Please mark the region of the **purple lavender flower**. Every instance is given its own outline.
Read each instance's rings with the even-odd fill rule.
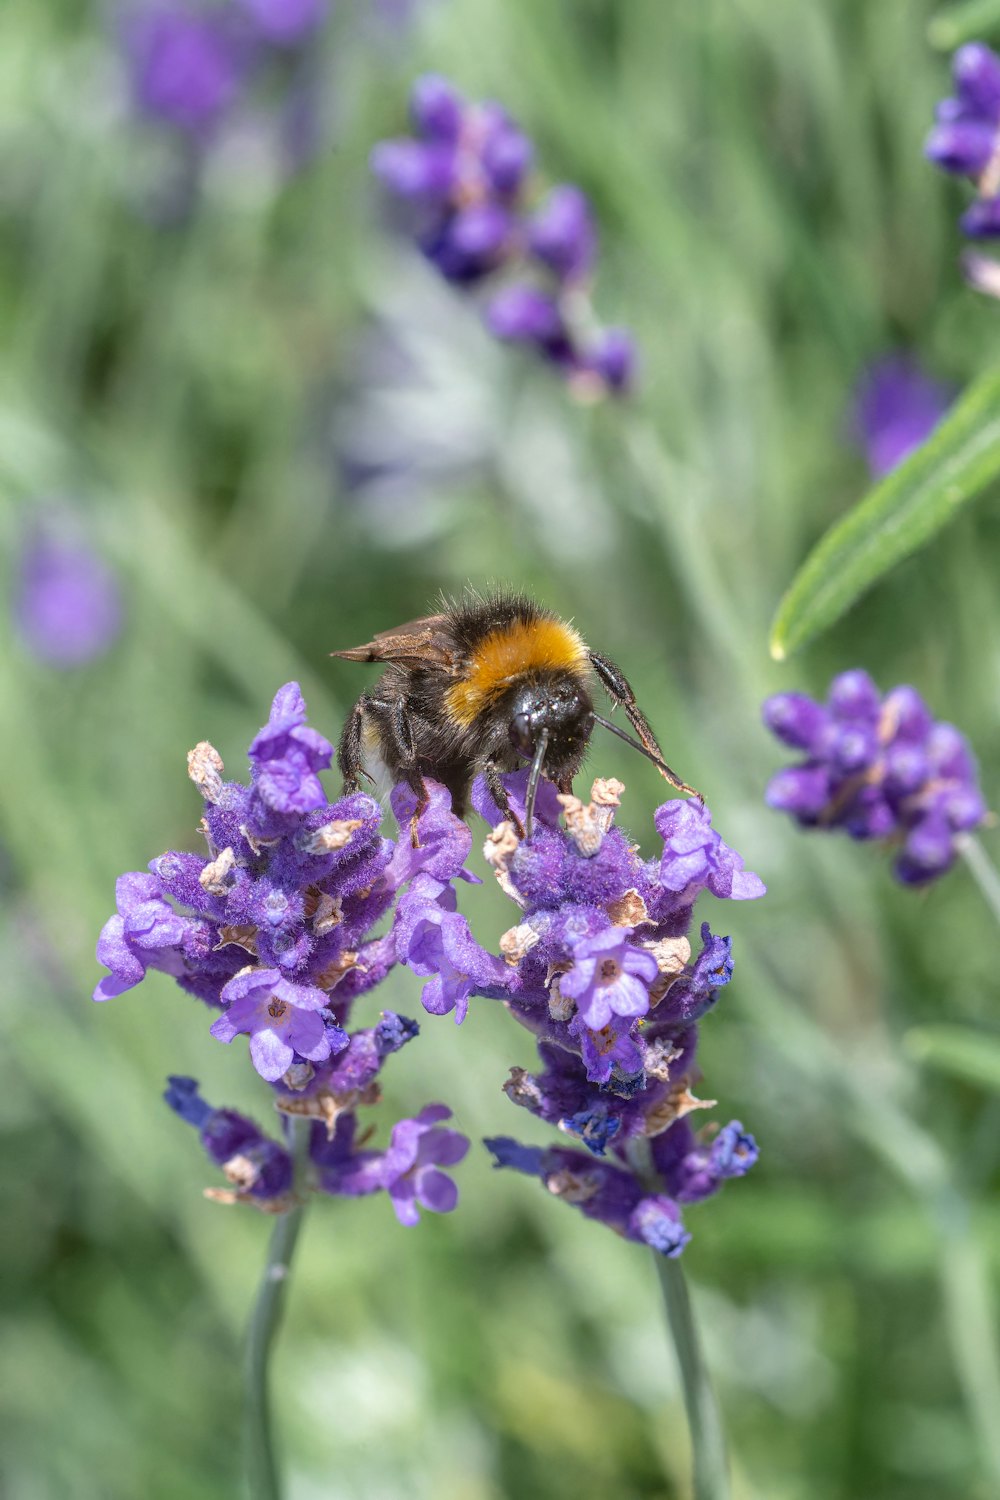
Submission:
[[[324,1062],[334,1050],[340,1050],[347,1045],[348,1037],[338,1026],[325,1027],[322,1013],[328,1009],[329,995],[314,986],[294,984],[283,978],[278,970],[247,968],[228,982],[220,995],[227,1008],[211,1027],[212,1036],[228,1044],[243,1032],[250,1035],[250,1057],[258,1073],[269,1082],[275,1082],[285,1074],[296,1058],[317,1062]]]
[[[164,0],[128,15],[123,33],[135,104],[143,114],[195,138],[204,139],[213,132],[235,101],[243,79],[244,61],[235,33],[225,14],[198,10],[179,0]]]
[[[389,974],[400,948],[418,964],[440,938],[437,972],[426,976],[454,1006],[464,1008],[473,985],[504,981],[507,966],[476,946],[455,909],[451,881],[462,874],[472,835],[452,813],[446,789],[431,784],[429,806],[419,820],[420,849],[410,846],[411,793],[400,791],[393,798],[406,830],[398,844],[382,835],[379,806],[361,793],[329,805],[318,774],[330,763],[331,744],[308,725],[301,691],[293,682],[276,693],[267,724],[250,744],[250,785],[224,780],[222,760],[206,741],[189,753],[189,773],[204,801],[205,855],[172,850],[117,881],[117,911],[102,930],[97,955],[110,971],[94,991],[98,1001],[118,996],[138,985],[152,968],[166,974],[216,1012],[211,1035],[227,1044],[247,1034],[252,1066],[270,1084],[280,1113],[311,1122],[308,1165],[293,1191],[290,1156],[242,1115],[209,1109],[192,1079],[172,1078],[167,1098],[172,1107],[200,1131],[203,1146],[234,1184],[209,1195],[284,1212],[308,1188],[343,1196],[385,1191],[402,1222],[416,1222],[418,1204],[443,1212],[455,1207],[456,1189],[439,1168],[458,1162],[468,1146],[463,1137],[437,1127],[449,1112],[438,1104],[397,1125],[384,1152],[368,1145],[356,1111],[378,1104],[384,1063],[419,1033],[415,1022],[388,1010],[370,1025],[350,1028],[354,1006]],[[388,930],[374,937],[372,929],[391,914]]]
[[[678,1205],[666,1195],[648,1193],[632,1171],[608,1162],[597,1162],[579,1151],[563,1148],[526,1148],[507,1137],[498,1137],[485,1140],[497,1167],[507,1167],[539,1178],[549,1193],[580,1209],[585,1216],[603,1222],[627,1239],[642,1243],[671,1259],[679,1256],[690,1237],[681,1221]]]
[[[930,160],[947,171],[977,179],[986,171],[1000,144],[1000,58],[982,43],[970,43],[958,49],[953,60],[953,77],[956,93],[937,107],[937,122],[926,141],[925,152]]]
[[[953,393],[947,386],[927,375],[916,362],[904,356],[893,355],[875,362],[865,373],[857,389],[852,427],[866,457],[869,469],[874,477],[881,478],[893,469],[928,437],[951,404]]]
[[[486,952],[472,938],[466,918],[456,911],[445,909],[429,891],[434,888],[423,884],[429,877],[420,877],[401,900],[395,938],[397,959],[419,976],[428,979],[420,998],[426,1011],[437,1016],[454,1012],[457,1024],[464,1020],[471,995],[493,986],[504,986],[509,974],[502,961]]]
[[[504,891],[519,907],[518,921],[500,940],[507,976],[501,985],[482,978],[472,992],[503,999],[510,1014],[536,1036],[541,1066],[536,1073],[514,1067],[504,1089],[511,1101],[580,1142],[585,1150],[528,1148],[506,1139],[487,1142],[499,1163],[540,1178],[548,1189],[628,1238],[648,1243],[661,1254],[677,1255],[688,1238],[677,1203],[705,1196],[752,1162],[751,1138],[691,1133],[686,1116],[707,1104],[691,1091],[696,1080],[697,1020],[711,1009],[733,972],[731,942],[702,924],[702,950],[693,960],[687,935],[695,901],[704,890],[721,899],[749,899],[763,894],[763,885],[712,827],[709,812],[693,802],[670,801],[658,810],[655,823],[665,843],[659,859],[641,860],[634,844],[613,824],[622,784],[595,781],[589,805],[546,784],[535,806],[536,826],[530,843],[520,840],[481,780],[473,787],[472,804],[493,826],[484,851]],[[521,815],[527,773],[503,777],[512,808]],[[660,1167],[654,1147],[662,1141],[671,1172]],[[429,949],[427,967],[442,963]],[[650,1159],[648,1169],[635,1166],[641,1155]]]
[[[197,1083],[192,1077],[171,1076],[163,1098],[180,1117],[197,1128],[204,1149],[211,1160],[221,1167],[234,1188],[233,1199],[248,1199],[272,1212],[287,1207],[293,1180],[293,1162],[287,1150],[263,1134],[252,1120],[232,1110],[211,1108],[200,1095]],[[211,1194],[226,1199],[230,1196],[224,1191]]]
[[[705,804],[676,799],[663,805],[655,815],[656,828],[665,843],[659,866],[659,881],[663,888],[678,897],[690,897],[691,902],[699,890],[706,889],[720,899],[755,899],[764,894],[764,883],[753,873],[744,871],[742,858],[726,844],[711,826],[711,815]]]
[[[106,653],[121,632],[122,608],[118,580],[109,565],[98,555],[68,519],[55,511],[35,521],[24,534],[18,561],[13,610],[15,626],[27,649],[40,661],[63,669],[86,665]]]
[[[983,43],[973,42],[958,49],[953,60],[954,96],[942,101],[937,108],[937,120],[924,146],[927,157],[945,171],[972,179],[978,196],[959,221],[963,233],[974,240],[1000,238],[1000,57]],[[997,295],[998,268],[986,258],[977,256],[965,260],[968,283],[990,295]]]
[[[582,938],[573,948],[573,968],[559,980],[561,993],[575,1002],[577,1012],[587,1029],[596,1032],[607,1026],[614,1016],[634,1019],[646,1014],[649,1008],[649,987],[659,974],[658,966],[652,954],[626,944],[632,929],[611,927],[600,933]]]
[[[789,747],[805,752],[805,759],[775,774],[765,796],[769,806],[790,813],[801,826],[844,830],[855,839],[890,840],[900,847],[893,870],[902,884],[923,885],[948,871],[957,856],[957,836],[981,823],[986,815],[975,760],[962,734],[951,724],[935,722],[919,694],[910,686],[897,687],[883,698],[867,673],[856,669],[833,679],[825,706],[800,694],[779,694],[764,702],[764,723]]]
[[[469,1146],[469,1140],[459,1133],[442,1127],[440,1122],[451,1117],[451,1111],[445,1105],[433,1104],[425,1107],[416,1118],[402,1120],[393,1127],[391,1143],[382,1163],[383,1179],[399,1223],[409,1227],[419,1221],[418,1205],[437,1213],[451,1212],[457,1204],[457,1187],[441,1168],[455,1165],[466,1156]]]
[[[292,683],[281,689],[274,699],[268,725],[261,730],[250,746],[249,756],[253,766],[254,788],[261,801],[273,812],[295,816],[324,805],[325,797],[317,772],[330,766],[334,748],[322,735],[307,726],[305,704],[297,684]]]
[[[432,75],[418,79],[411,94],[411,116],[416,136],[381,142],[372,152],[371,167],[384,186],[411,209],[414,235],[423,254],[446,280],[471,289],[510,273],[508,282],[488,299],[485,323],[499,339],[529,347],[560,371],[579,395],[589,397],[628,391],[636,369],[632,340],[623,330],[597,328],[587,292],[598,249],[590,202],[578,187],[565,183],[554,188],[536,209],[529,209],[533,145],[497,103],[468,103],[448,80]]]

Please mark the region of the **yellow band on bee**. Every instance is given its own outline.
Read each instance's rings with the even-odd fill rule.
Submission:
[[[469,727],[486,706],[520,676],[535,670],[582,672],[587,665],[587,653],[582,639],[572,627],[556,619],[540,619],[531,622],[518,621],[491,632],[473,649],[463,678],[446,691],[446,706],[454,721],[463,728]]]

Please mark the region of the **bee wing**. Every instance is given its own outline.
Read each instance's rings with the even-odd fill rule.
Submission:
[[[449,616],[440,614],[422,618],[377,634],[372,641],[364,645],[330,654],[341,659],[363,662],[400,663],[411,667],[434,666],[451,671],[459,660],[454,644],[446,628]]]

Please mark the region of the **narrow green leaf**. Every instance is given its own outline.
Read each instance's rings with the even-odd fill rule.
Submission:
[[[821,539],[802,566],[780,604],[772,630],[770,646],[772,657],[780,661],[834,623],[865,591],[898,562],[923,545],[954,516],[962,504],[979,496],[1000,474],[1000,366],[987,372],[970,386],[928,440]]]
[[[938,1025],[911,1029],[905,1036],[904,1045],[914,1060],[1000,1093],[1000,1036],[957,1025]]]
[[[970,40],[983,38],[1000,27],[1000,0],[964,0],[958,4],[952,6],[934,16],[928,24],[928,38],[932,46],[943,51],[949,51]]]

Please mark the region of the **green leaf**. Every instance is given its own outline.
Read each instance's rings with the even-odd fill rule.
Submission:
[[[928,38],[932,46],[943,51],[949,51],[970,40],[979,39],[1000,28],[1000,0],[963,0],[957,4],[935,15],[928,24]]]
[[[979,496],[1000,474],[1000,366],[987,372],[970,386],[927,441],[822,538],[805,561],[780,604],[772,630],[770,646],[772,657],[780,661],[834,623],[865,591],[898,562],[922,546],[956,514],[961,505]]]
[[[914,1060],[1000,1093],[1000,1036],[957,1025],[939,1025],[911,1029],[905,1036],[904,1045]]]

